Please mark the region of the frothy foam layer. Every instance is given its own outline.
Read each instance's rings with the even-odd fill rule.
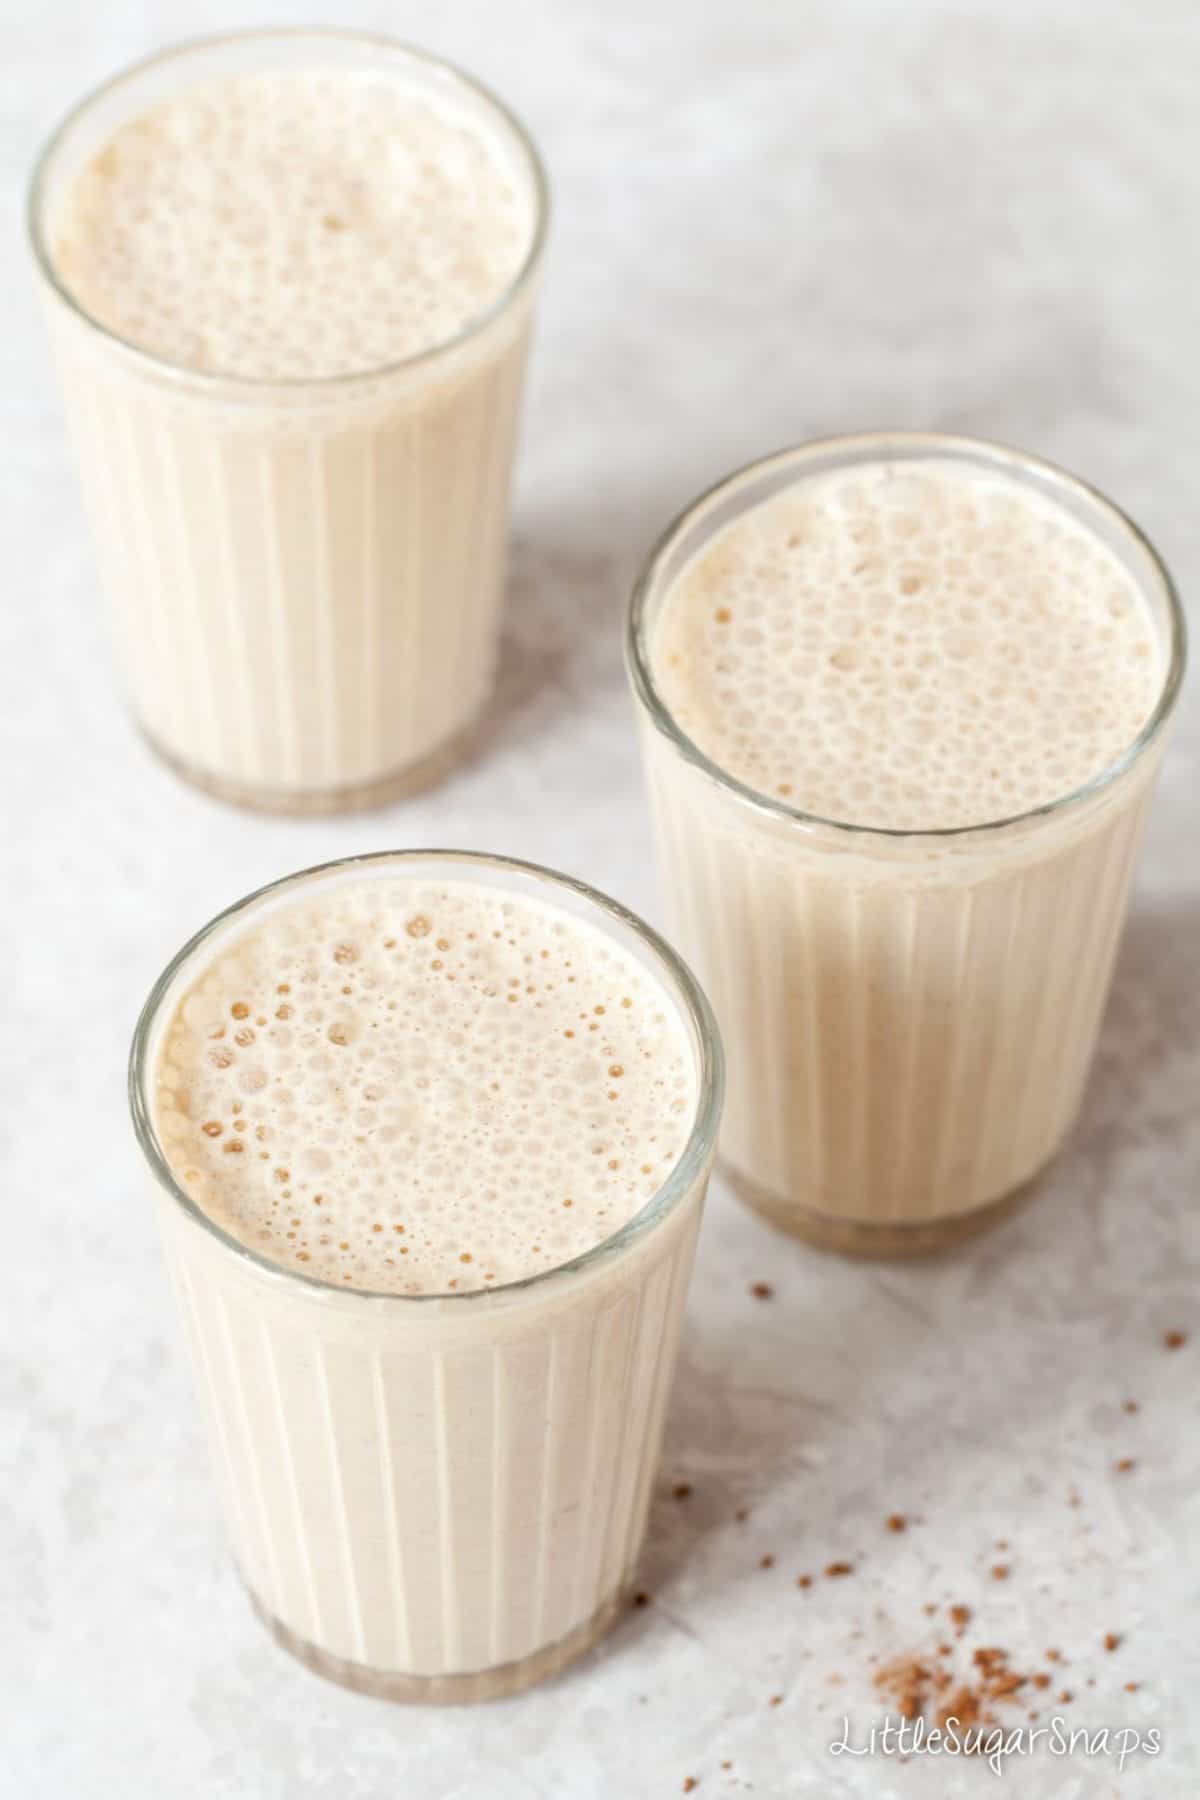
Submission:
[[[1132,581],[1108,549],[1063,511],[1012,480],[934,461],[869,465],[812,478],[755,507],[720,533],[692,560],[665,598],[650,651],[661,696],[683,729],[720,767],[766,796],[841,822],[904,830],[962,827],[1018,814],[1070,792],[1107,767],[1134,739],[1156,702],[1163,670],[1151,623]]]
[[[386,74],[333,70],[276,71],[207,81],[125,122],[81,170],[66,198],[55,247],[60,274],[85,311],[119,336],[167,360],[196,370],[253,378],[319,378],[378,368],[448,341],[499,298],[520,267],[532,232],[531,208],[496,154],[472,126],[434,110]]]
[[[695,1073],[684,1027],[661,987],[631,955],[571,914],[473,882],[433,886],[399,877],[352,884],[269,913],[228,946],[185,994],[166,1033],[155,1074],[155,1124],[178,1182],[216,1222],[257,1251],[313,1277],[374,1290],[423,1294],[495,1286],[560,1265],[613,1234],[657,1192],[685,1146],[696,1106]]]

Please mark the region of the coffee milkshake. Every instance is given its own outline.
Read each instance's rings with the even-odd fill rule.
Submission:
[[[894,1254],[935,1247],[982,1226],[1055,1152],[1080,1105],[1125,907],[1129,875],[1183,651],[1177,602],[1153,553],[1113,508],[1059,472],[985,445],[920,437],[838,441],[774,458],[717,489],[663,541],[636,595],[629,652],[676,939],[705,981],[727,1041],[731,1078],[722,1149],[742,1194],[783,1227],[832,1247]]]
[[[377,40],[306,31],[234,38],[188,47],[132,70],[83,105],[51,144],[36,179],[31,214],[66,398],[131,705],[146,736],[183,773],[231,799],[297,811],[363,804],[431,779],[451,762],[484,703],[493,677],[503,588],[508,484],[546,203],[539,165],[524,133],[490,97],[440,64]]]
[[[478,1698],[525,1686],[587,1647],[620,1607],[640,1547],[719,1106],[719,1058],[701,995],[669,951],[621,911],[558,877],[484,857],[411,853],[369,858],[295,878],[237,908],[186,951],[151,999],[135,1046],[134,1111],[158,1184],[166,1241],[209,1417],[238,1569],[276,1635],[321,1671],[373,1692],[418,1699]]]

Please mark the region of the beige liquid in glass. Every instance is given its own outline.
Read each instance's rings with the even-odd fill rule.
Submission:
[[[53,297],[52,324],[130,701],[146,735],[183,772],[232,798],[293,810],[355,804],[434,775],[449,759],[483,705],[492,679],[502,595],[508,483],[532,298],[525,288],[506,304],[534,240],[540,205],[532,163],[503,115],[433,66],[380,46],[331,37],[328,67],[319,37],[300,66],[257,66],[291,44],[286,36],[183,51],[148,70],[178,69],[176,90],[139,107],[133,71],[128,115],[88,148],[74,148],[44,229],[55,278],[78,312]],[[258,45],[256,66],[214,73],[207,63]]]
[[[815,816],[809,823],[760,809],[688,762],[658,729],[643,734],[675,937],[707,986],[728,1047],[730,1088],[721,1148],[743,1193],[780,1225],[832,1247],[891,1253],[930,1248],[972,1230],[1052,1156],[1076,1112],[1094,1045],[1156,751],[1143,757],[1100,796],[1048,819],[1035,812],[1101,774],[1139,735],[1164,684],[1165,653],[1135,581],[1104,542],[1064,508],[1001,470],[929,458],[863,462],[813,475],[751,506],[707,541],[667,587],[649,637],[655,684],[669,716],[722,771],[763,797]],[[1010,827],[946,838],[920,835],[1031,815]]]
[[[618,1608],[640,1546],[707,1170],[666,1218],[610,1256],[562,1268],[623,1228],[662,1188],[689,1140],[698,1108],[697,1055],[678,1005],[651,968],[603,931],[547,902],[476,881],[412,879],[401,871],[296,897],[220,942],[167,1015],[152,1069],[153,1127],[174,1178],[207,1218],[274,1267],[247,1260],[164,1194],[162,1219],[208,1409],[238,1566],[259,1607],[283,1639],[320,1669],[372,1691],[424,1699],[481,1697],[527,1684],[587,1646]]]

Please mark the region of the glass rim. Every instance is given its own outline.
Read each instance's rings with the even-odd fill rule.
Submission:
[[[988,439],[962,434],[891,430],[832,435],[791,445],[745,464],[710,486],[678,513],[653,544],[634,583],[626,613],[625,656],[627,676],[637,702],[654,727],[688,763],[761,815],[816,833],[830,833],[858,843],[972,840],[1018,826],[1046,821],[1101,795],[1135,764],[1160,734],[1178,698],[1187,656],[1186,619],[1175,583],[1160,554],[1139,526],[1099,489],[1050,461]],[[1018,482],[1032,472],[1052,495],[1068,496],[1108,521],[1146,559],[1166,605],[1171,641],[1156,702],[1138,733],[1111,762],[1083,783],[1036,806],[1011,814],[964,825],[918,829],[860,824],[819,814],[764,794],[720,766],[680,725],[657,687],[646,637],[646,615],[665,561],[694,520],[765,473],[846,454],[846,466],[939,454],[1006,472]]]
[[[687,964],[663,937],[627,907],[580,880],[532,861],[476,851],[427,848],[375,851],[316,864],[264,884],[222,910],[195,932],[165,966],[150,990],[135,1026],[128,1063],[127,1092],[136,1140],[157,1184],[188,1218],[236,1256],[285,1287],[293,1284],[347,1301],[403,1307],[436,1302],[444,1307],[483,1303],[559,1281],[609,1261],[670,1216],[704,1174],[714,1150],[724,1095],[725,1069],[721,1037],[707,997]],[[211,940],[267,899],[343,871],[433,860],[468,869],[481,866],[563,889],[627,931],[652,955],[659,976],[695,1040],[697,1084],[694,1110],[685,1147],[654,1194],[618,1230],[566,1261],[509,1282],[470,1290],[407,1294],[337,1283],[287,1267],[253,1248],[212,1219],[175,1178],[155,1129],[147,1089],[153,1078],[149,1046],[164,1004],[181,971]]]
[[[332,392],[359,385],[363,386],[430,365],[460,349],[506,313],[533,283],[541,264],[547,236],[551,202],[549,178],[540,151],[525,124],[496,92],[452,61],[386,34],[331,26],[270,26],[202,35],[182,40],[134,61],[90,88],[64,115],[40,148],[30,174],[25,207],[26,232],[36,267],[56,299],[85,326],[145,370],[181,385],[212,393],[223,389],[250,395],[273,392]],[[302,41],[373,48],[438,73],[491,108],[511,131],[526,162],[532,190],[534,216],[529,241],[518,269],[488,306],[467,320],[451,337],[405,356],[359,370],[320,376],[259,376],[197,369],[148,350],[105,325],[88,310],[63,279],[47,235],[46,185],[55,157],[71,131],[95,105],[139,76],[198,52],[245,44]]]

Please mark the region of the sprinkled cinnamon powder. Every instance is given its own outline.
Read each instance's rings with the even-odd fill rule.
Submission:
[[[1175,1350],[1187,1343],[1187,1335],[1184,1331],[1177,1329],[1170,1329],[1164,1332],[1163,1342],[1166,1350]]]
[[[1044,1675],[1038,1680],[1010,1667],[1009,1653],[999,1646],[980,1646],[972,1652],[970,1673],[955,1675],[932,1658],[908,1654],[891,1660],[874,1673],[875,1686],[889,1697],[893,1708],[904,1720],[926,1719],[943,1729],[952,1718],[961,1726],[997,1722],[996,1707],[1012,1701],[1029,1682],[1044,1688],[1050,1679]],[[949,1645],[940,1645],[937,1655],[953,1654]]]

